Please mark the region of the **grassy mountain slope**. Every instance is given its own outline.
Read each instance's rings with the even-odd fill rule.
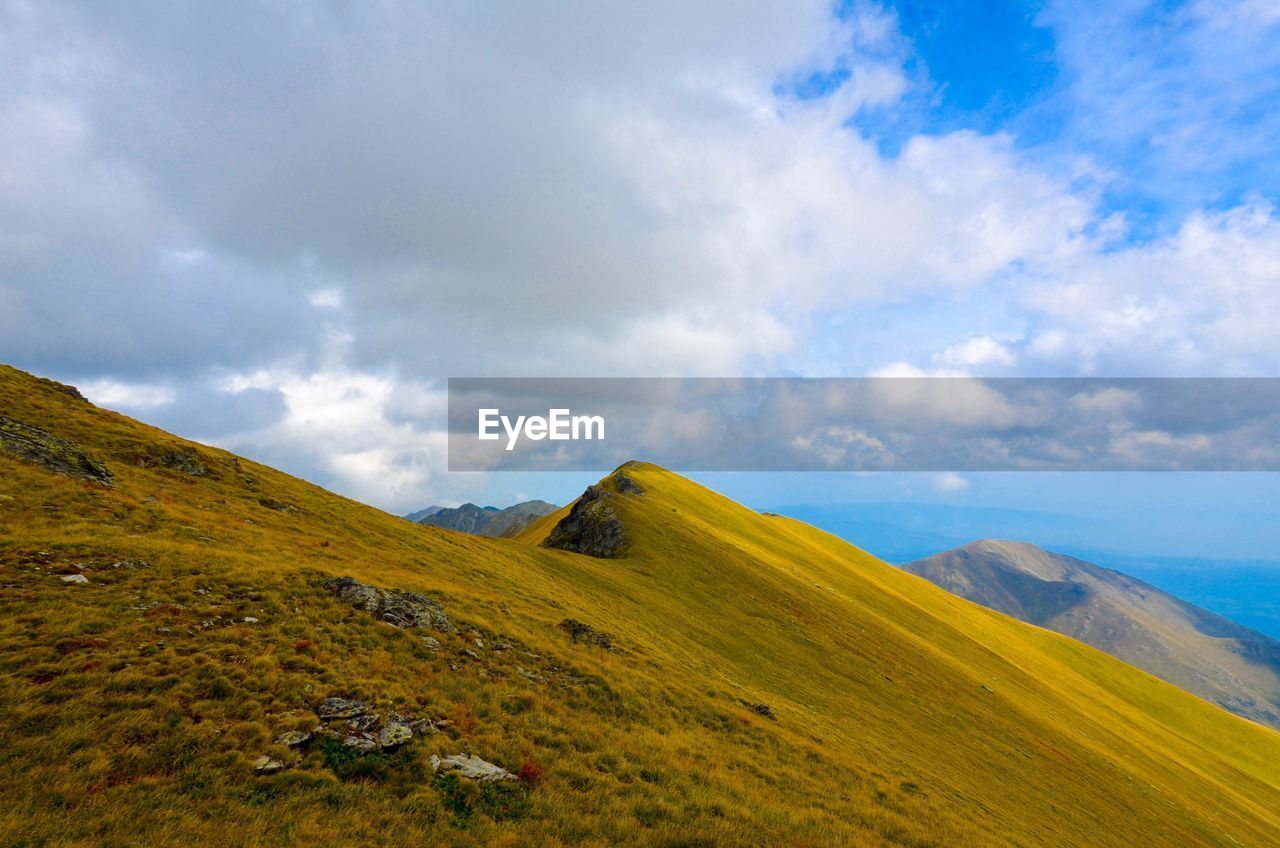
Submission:
[[[1253,720],[1280,727],[1280,642],[1174,597],[1144,582],[1081,560],[1046,551],[1032,544],[984,539],[904,565],[904,569],[968,599],[1029,622],[1069,635]]]
[[[110,470],[115,488],[62,474],[0,450],[0,759],[0,845],[256,844],[740,845],[1271,845],[1280,829],[1280,735],[1238,718],[1089,647],[971,604],[801,523],[752,512],[673,474],[642,464],[625,469],[646,493],[607,495],[626,533],[628,556],[604,560],[538,546],[567,509],[539,521],[516,539],[486,539],[415,525],[213,448],[194,445],[87,403],[23,373],[0,367],[0,415],[58,436]],[[314,706],[329,696],[354,697],[445,725],[393,754],[350,755],[326,746],[293,751],[273,742],[282,731],[315,726]],[[458,629],[433,648],[420,632],[393,627],[331,595],[320,580],[340,575],[438,597]],[[465,751],[526,775],[500,787],[433,779],[427,757]],[[570,617],[610,634],[614,651],[573,642],[559,624]],[[278,774],[257,776],[252,765],[264,753],[288,766]]]

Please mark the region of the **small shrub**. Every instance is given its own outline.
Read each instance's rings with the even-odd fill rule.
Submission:
[[[545,769],[535,760],[531,758],[527,758],[522,764],[518,772],[518,776],[521,781],[527,784],[535,785],[542,781],[545,776]]]

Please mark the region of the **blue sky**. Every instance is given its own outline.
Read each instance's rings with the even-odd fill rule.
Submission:
[[[94,400],[194,438],[223,445],[394,512],[466,500],[501,503],[526,495],[565,501],[583,486],[578,476],[451,475],[444,469],[443,380],[450,376],[848,376],[909,374],[1163,376],[1279,376],[1280,184],[1280,6],[1276,2],[798,3],[653,3],[642,7],[376,4],[295,6],[266,3],[231,16],[210,8],[0,2],[0,360],[81,385]],[[1248,493],[1249,503],[1213,519],[1224,548],[1257,557],[1280,541],[1254,510],[1280,490],[1273,477],[1195,478],[858,478],[811,475],[766,482],[718,477],[714,483],[750,503],[903,499],[1107,512],[1125,519],[1133,537],[1167,549],[1188,516]]]

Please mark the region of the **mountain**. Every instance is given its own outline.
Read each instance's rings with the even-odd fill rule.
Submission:
[[[534,521],[557,510],[555,505],[539,500],[532,500],[501,509],[491,506],[482,507],[469,503],[456,508],[434,508],[436,511],[416,519],[416,523],[491,537],[504,537],[514,535]]]
[[[1233,715],[1084,644],[968,602],[798,521],[758,514],[666,470],[630,463],[513,538],[491,539],[410,523],[227,452],[181,439],[88,403],[65,388],[0,367],[0,739],[0,845],[71,845],[596,845],[1267,846],[1280,830],[1280,733]]]
[[[1255,631],[1181,600],[1135,578],[1026,543],[994,540],[983,540],[903,565],[904,569],[958,595],[1027,622],[1071,636],[1247,718],[1280,728],[1280,642]]]
[[[410,521],[417,523],[421,522],[422,520],[447,508],[442,506],[435,505],[407,514],[403,517]]]

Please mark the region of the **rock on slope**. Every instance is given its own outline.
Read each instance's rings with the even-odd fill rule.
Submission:
[[[1020,619],[1076,638],[1247,718],[1280,728],[1280,642],[1120,573],[1022,542],[982,540],[907,564],[903,568],[965,598]]]

